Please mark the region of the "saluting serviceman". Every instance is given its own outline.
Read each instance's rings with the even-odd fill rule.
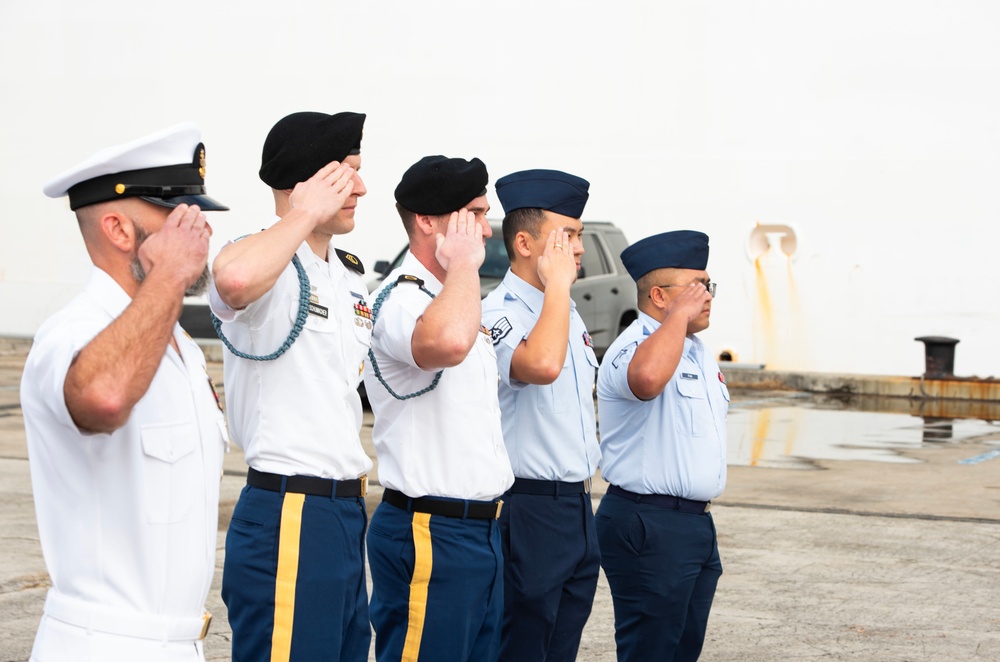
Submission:
[[[363,415],[357,389],[371,334],[362,266],[358,258],[331,245],[332,238],[353,230],[358,199],[367,192],[359,174],[364,114],[301,112],[288,115],[273,126],[264,143],[260,179],[273,190],[276,218],[266,230],[227,244],[213,263],[214,281],[209,300],[230,350],[223,359],[230,429],[249,466],[247,483],[236,506],[227,536],[222,595],[229,611],[235,661],[367,660],[371,640],[364,566],[365,478],[372,465],[358,438]]]
[[[610,346],[599,371],[597,390],[601,424],[602,476],[611,483],[596,515],[602,560],[614,603],[618,659],[624,661],[672,660],[678,662],[698,659],[702,648],[710,609],[722,568],[709,502],[723,492],[726,480],[726,418],[730,396],[719,366],[695,334],[707,328],[716,287],[706,270],[709,253],[709,238],[699,231],[672,231],[648,237],[627,248],[621,256],[624,265],[637,284],[639,316]]]
[[[590,495],[591,478],[600,463],[593,394],[598,363],[592,341],[569,293],[579,271],[584,226],[580,219],[589,196],[589,183],[580,177],[554,170],[526,170],[500,178],[495,187],[504,210],[503,235],[511,266],[500,285],[483,300],[484,325],[490,327],[500,373],[499,395],[504,438],[516,480],[503,497],[505,505],[500,518],[505,563],[504,620],[500,660],[575,661],[583,629],[591,611],[598,579],[600,558]]]
[[[118,661],[169,661],[204,660],[202,644],[211,617],[203,609],[215,567],[219,489],[226,435],[224,419],[200,349],[177,323],[184,296],[202,293],[208,280],[207,259],[211,230],[202,211],[228,209],[205,195],[205,151],[196,125],[187,122],[103,151],[45,184],[44,193],[52,198],[68,195],[94,267],[83,292],[39,328],[22,375],[21,395],[40,541],[52,582],[30,659],[42,662],[83,659]]]
[[[376,636],[376,655],[378,660],[487,661],[497,659],[503,608],[503,562],[497,519],[503,503],[498,498],[514,481],[502,437],[496,387],[498,378],[496,359],[487,329],[481,326],[481,297],[478,270],[485,257],[484,241],[491,231],[485,216],[489,208],[486,197],[487,171],[482,161],[430,156],[409,167],[395,191],[398,210],[410,240],[409,253],[373,295],[375,318],[371,358],[365,373],[366,390],[376,418],[373,435],[385,497],[373,516],[367,540],[373,584],[371,614]]]

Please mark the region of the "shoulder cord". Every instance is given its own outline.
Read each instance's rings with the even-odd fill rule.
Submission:
[[[227,349],[239,358],[256,361],[268,361],[276,359],[282,355],[289,349],[299,336],[305,324],[309,312],[310,290],[310,283],[307,275],[297,255],[293,255],[292,262],[296,269],[300,286],[299,305],[297,316],[294,324],[287,338],[277,350],[267,355],[260,356],[244,353],[235,348],[222,332],[222,321],[213,313],[211,314],[213,326],[217,334]]]
[[[368,354],[374,374],[390,395],[396,399],[401,401],[418,397],[435,389],[437,387],[444,370],[439,370],[435,375],[433,380],[428,387],[407,395],[399,395],[390,387],[382,375],[374,355],[373,349],[370,348]],[[373,334],[378,315],[382,305],[390,292],[398,285],[398,281],[387,285],[379,294],[374,304],[372,311]],[[424,292],[433,299],[436,298],[434,294],[420,283],[418,288]]]

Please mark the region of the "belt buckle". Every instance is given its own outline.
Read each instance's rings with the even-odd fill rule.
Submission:
[[[368,475],[364,475],[360,477],[360,497],[366,497],[368,490]]]
[[[496,502],[496,510],[495,514],[494,519],[499,519],[503,505],[504,503],[502,499],[501,499]]]
[[[703,513],[707,513],[710,512],[711,508],[711,502],[707,502],[704,509]]]
[[[592,478],[588,477],[584,482],[584,493],[586,494],[590,494],[592,489]]]
[[[198,638],[200,640],[204,640],[206,637],[210,627],[213,617],[211,613],[206,610],[203,615],[203,624],[201,632]]]

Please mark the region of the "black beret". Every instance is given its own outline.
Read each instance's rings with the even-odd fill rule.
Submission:
[[[319,170],[332,161],[343,161],[346,156],[359,153],[366,114],[343,112],[332,115],[318,112],[297,112],[284,117],[273,126],[265,140],[262,152],[262,163],[259,173],[261,180],[272,188],[280,190],[292,189],[297,184],[310,178]]]
[[[405,172],[394,193],[396,201],[404,208],[414,213],[429,215],[438,215],[447,214],[459,210],[475,198],[486,194],[488,175],[485,164],[478,158],[467,160],[436,155],[424,157]]]
[[[589,196],[589,182],[571,174],[555,170],[534,169],[513,173],[500,178],[496,184],[496,192],[506,215],[519,208],[536,208],[579,219],[582,214]]]
[[[677,268],[703,271],[707,265],[709,253],[709,237],[700,231],[680,230],[658,234],[638,241],[627,248],[621,254],[621,261],[635,282],[653,270],[665,268]]]

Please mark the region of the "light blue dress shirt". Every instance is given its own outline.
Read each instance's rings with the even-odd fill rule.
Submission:
[[[729,393],[719,366],[696,337],[687,337],[677,370],[660,395],[649,401],[641,401],[632,393],[627,380],[628,367],[639,345],[661,325],[651,317],[640,311],[638,318],[610,346],[599,371],[597,391],[601,423],[602,476],[611,483],[630,491],[642,494],[665,494],[694,500],[707,501],[719,496],[724,489],[726,480],[726,419],[729,401]]]
[[[483,325],[490,329],[500,373],[499,398],[503,434],[514,475],[521,478],[575,482],[586,480],[592,476],[600,463],[601,453],[597,439],[593,391],[598,364],[589,335],[571,300],[568,350],[561,374],[551,385],[533,385],[513,379],[510,374],[513,353],[537,323],[545,294],[508,270],[502,282],[483,302]]]

